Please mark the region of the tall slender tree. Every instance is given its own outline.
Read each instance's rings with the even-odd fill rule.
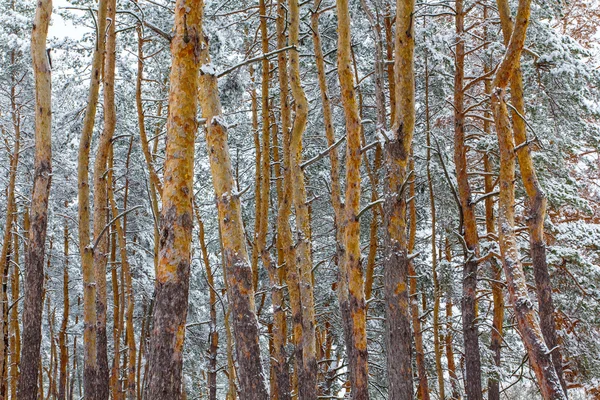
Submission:
[[[255,306],[254,292],[252,284],[252,273],[246,248],[244,227],[241,216],[241,205],[239,195],[236,191],[229,151],[227,130],[223,118],[216,73],[211,64],[209,51],[208,38],[204,36],[200,57],[202,65],[198,93],[203,117],[206,121],[206,137],[211,171],[216,198],[224,266],[227,278],[228,292],[236,341],[236,350],[241,399],[266,400],[268,396],[265,378],[260,360],[259,334]],[[202,12],[204,2],[199,1],[200,14]]]
[[[45,249],[48,215],[48,201],[50,192],[52,172],[52,143],[51,139],[52,125],[52,93],[51,68],[46,50],[46,42],[52,11],[52,0],[39,0],[37,6],[32,32],[31,50],[35,82],[35,145],[34,178],[30,215],[29,243],[25,256],[25,295],[23,307],[23,341],[21,358],[21,369],[18,386],[18,395],[20,399],[32,400],[37,398],[38,394],[39,361],[42,335],[41,326],[43,306]]]

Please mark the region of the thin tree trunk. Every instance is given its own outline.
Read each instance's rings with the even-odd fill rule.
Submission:
[[[287,53],[281,52],[278,56],[278,72],[281,107],[281,118],[283,165],[283,182],[281,196],[278,197],[277,234],[278,247],[283,255],[285,276],[288,289],[289,299],[292,318],[292,338],[294,346],[294,374],[292,378],[292,392],[298,393],[298,383],[303,380],[302,341],[302,310],[300,296],[299,279],[294,247],[289,219],[291,215],[292,205],[292,185],[290,145],[291,139],[290,129],[291,125],[291,113],[289,101],[289,91],[288,60]],[[286,47],[287,43],[285,36],[287,8],[285,0],[278,0],[277,31],[277,38],[278,48]]]
[[[15,218],[16,208],[14,192],[20,151],[20,118],[16,100],[16,78],[13,73],[10,78],[12,84],[10,93],[11,105],[11,113],[14,131],[14,137],[13,152],[10,158],[10,164],[9,181],[6,190],[6,216],[4,226],[3,243],[0,255],[0,311],[3,317],[0,322],[0,398],[4,398],[7,389],[5,380],[1,378],[5,376],[8,364],[7,355],[8,350],[5,345],[8,338],[4,336],[8,330],[8,320],[4,318],[4,314],[8,309],[7,294],[6,290],[8,286],[6,279],[9,263],[12,238],[13,219]],[[11,51],[11,64],[15,66],[15,52]],[[4,139],[8,148],[8,142]],[[4,128],[1,133],[5,134]]]
[[[241,203],[235,187],[227,140],[227,131],[223,119],[216,75],[207,68],[201,68],[199,88],[199,96],[203,116],[207,122],[206,136],[213,183],[216,195],[219,223],[225,268],[228,282],[228,291],[236,340],[236,348],[241,399],[264,400],[269,399],[260,358],[259,334],[255,308],[254,291],[252,285],[252,273],[249,262],[245,241],[244,229],[241,216]],[[208,38],[204,37],[200,58],[204,66],[210,64]],[[203,2],[199,1],[198,7],[202,12]]]
[[[68,325],[70,308],[69,289],[69,228],[66,218],[64,222],[63,238],[64,236],[63,247],[64,262],[63,271],[63,315],[59,335],[60,361],[60,372],[58,396],[60,400],[65,400],[67,392],[67,369],[69,354],[68,356],[67,337],[67,329]],[[67,202],[65,200],[65,207],[67,206]]]
[[[385,187],[384,220],[385,233],[384,288],[386,299],[386,329],[387,363],[389,385],[388,389],[389,399],[413,399],[411,355],[411,337],[408,289],[409,283],[408,275],[409,269],[405,190],[412,173],[408,171],[415,122],[414,87],[414,39],[413,14],[415,5],[413,0],[404,1],[398,0],[396,17],[395,58],[395,118],[393,122],[393,137],[386,143],[385,150],[387,177]]]
[[[198,236],[204,265],[209,286],[210,319],[209,332],[209,344],[208,367],[207,379],[208,395],[209,400],[216,400],[217,382],[217,363],[218,345],[219,337],[217,323],[217,312],[216,308],[217,296],[214,279],[214,274],[211,267],[207,248],[205,240],[205,234],[204,225],[197,206],[194,201],[194,209],[197,225],[198,223]]]
[[[299,384],[299,399],[314,399],[317,395],[317,373],[316,350],[314,297],[312,285],[312,263],[310,217],[307,201],[304,173],[301,166],[302,156],[302,140],[306,125],[308,114],[308,104],[304,90],[301,84],[299,58],[299,50],[291,51],[289,69],[291,90],[294,101],[295,118],[293,123],[290,141],[290,169],[292,185],[292,196],[297,225],[296,262],[300,277],[299,284],[302,309],[302,346],[303,376]],[[290,20],[290,45],[299,47],[300,19],[300,9],[298,0],[289,0]]]
[[[51,96],[52,92],[51,81],[51,69],[46,52],[46,39],[52,12],[52,0],[47,0],[38,0],[32,35],[31,50],[35,81],[35,111],[35,146],[34,179],[30,214],[31,224],[29,232],[29,243],[25,256],[25,294],[23,306],[23,341],[18,389],[18,399],[36,399],[38,390],[37,386],[41,343],[41,328],[43,301],[45,243],[46,239],[48,202],[51,183],[52,170],[51,161],[52,156],[51,141]]]
[[[465,12],[463,8],[463,0],[457,0],[455,4],[456,14],[455,18],[457,42],[455,48],[455,62],[456,68],[454,80],[454,158],[461,209],[462,233],[465,244],[465,260],[463,268],[463,294],[461,307],[465,356],[465,391],[469,400],[482,400],[481,367],[478,334],[478,329],[476,321],[476,298],[479,245],[475,207],[471,197],[471,189],[468,177],[467,148],[465,144],[464,77],[465,46],[464,39],[464,22]]]
[[[427,166],[426,164],[428,186],[432,228],[431,235],[432,273],[434,296],[433,321],[434,349],[439,398],[445,399],[445,392],[442,362],[442,346],[440,342],[440,326],[439,322],[440,302],[440,288],[437,268],[438,266],[436,242],[437,233],[435,196],[433,184],[433,179],[431,171],[431,143],[430,120],[429,89],[429,79],[428,52],[425,53],[425,97],[426,139],[427,149],[426,158]],[[413,198],[413,203],[417,200]]]
[[[18,303],[20,295],[20,276],[21,270],[20,266],[19,245],[19,235],[13,232],[13,265],[11,277],[11,305],[12,307],[10,317],[10,352],[11,356],[10,361],[10,393],[13,400],[17,398],[17,386],[19,373],[21,346],[21,334],[19,322],[19,312]]]
[[[110,378],[110,386],[112,399],[117,400],[121,400],[120,373],[120,356],[121,342],[122,326],[120,317],[122,305],[120,299],[120,293],[118,276],[117,272],[116,249],[117,245],[116,230],[114,223],[111,228],[110,251],[111,278],[113,297],[113,340],[114,352]],[[107,186],[108,190],[107,194],[112,192],[112,187]],[[113,185],[110,181],[106,185]],[[112,204],[109,197],[109,205]]]
[[[98,22],[96,44],[93,53],[91,79],[86,111],[79,145],[78,164],[78,217],[79,243],[83,276],[84,306],[84,336],[83,340],[84,346],[84,391],[86,399],[97,400],[97,376],[98,370],[97,347],[97,336],[96,327],[97,319],[95,303],[96,299],[96,287],[92,245],[90,241],[90,217],[89,156],[99,93],[99,89],[104,56],[107,9],[107,0],[100,0],[98,4]]]
[[[267,270],[270,278],[273,310],[272,339],[272,357],[271,355],[273,389],[271,393],[271,398],[278,399],[290,399],[289,372],[285,347],[286,321],[283,287],[283,282],[276,265],[266,245],[269,217],[271,169],[270,149],[271,143],[270,135],[269,96],[269,59],[263,58],[262,65],[261,100],[262,115],[262,135],[261,164],[259,173],[261,194],[256,201],[260,200],[260,228],[257,238],[257,248],[263,264]],[[266,4],[264,0],[260,0],[259,5],[261,38],[262,54],[268,53],[269,49],[268,40]]]
[[[423,343],[423,333],[421,321],[421,314],[419,308],[419,301],[417,287],[417,273],[412,260],[408,262],[409,288],[409,297],[415,344],[415,358],[419,383],[417,391],[417,398],[424,400],[430,400],[428,379],[425,362],[425,351]],[[412,253],[414,249],[416,237],[416,224],[415,187],[415,179],[411,179],[409,186],[409,191],[408,196],[413,199],[408,206],[410,219],[409,229],[408,254]],[[414,170],[414,158],[411,156],[409,167],[411,171]],[[427,310],[424,304],[423,311]]]
[[[119,335],[122,330],[124,324],[123,319],[126,314],[125,338],[128,352],[124,360],[127,366],[126,383],[126,395],[127,399],[136,399],[136,348],[133,323],[135,302],[134,299],[130,266],[128,259],[126,239],[125,220],[122,222],[118,219],[113,222],[118,240],[117,242],[120,251],[121,261],[122,287],[123,295],[122,299],[127,300],[120,303],[124,305],[120,307],[119,328]],[[113,180],[113,149],[112,146],[108,157],[107,192],[112,214],[116,216],[119,214],[114,195]]]
[[[104,127],[100,137],[94,165],[93,177],[94,195],[94,209],[93,213],[94,241],[93,258],[96,286],[96,309],[97,359],[98,363],[97,378],[97,400],[107,400],[109,396],[109,377],[106,309],[107,305],[106,269],[109,239],[104,229],[108,219],[106,170],[108,154],[116,124],[115,93],[114,94],[115,74],[116,38],[116,0],[107,0],[107,17],[110,22],[107,31],[103,72],[103,91]]]
[[[445,339],[446,355],[448,368],[452,389],[452,394],[450,398],[453,400],[457,400],[461,399],[459,382],[456,370],[453,345],[453,303],[449,287],[447,294],[445,307],[446,309],[446,333],[444,339]],[[446,237],[445,244],[446,261],[450,264],[452,259],[452,254],[448,239]]]

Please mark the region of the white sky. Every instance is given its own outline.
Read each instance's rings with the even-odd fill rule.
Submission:
[[[57,12],[61,9],[72,6],[67,0],[53,0],[53,11],[50,28],[49,29],[49,37],[53,37],[61,39],[66,37],[76,39],[82,37],[85,32],[89,29],[84,26],[79,26],[75,27],[72,22],[64,19]],[[69,10],[70,12],[80,14],[87,11],[73,10]]]

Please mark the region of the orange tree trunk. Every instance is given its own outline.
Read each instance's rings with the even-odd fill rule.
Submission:
[[[385,198],[383,216],[385,237],[384,241],[385,245],[384,273],[385,281],[384,288],[386,299],[386,333],[388,378],[389,382],[388,391],[389,399],[413,399],[411,355],[411,346],[412,338],[410,320],[408,288],[409,288],[408,273],[409,266],[406,209],[406,194],[409,175],[408,171],[415,120],[414,87],[414,45],[413,14],[415,5],[413,0],[404,1],[397,0],[395,48],[395,119],[393,123],[393,137],[385,144],[385,160],[387,177],[384,188]]]
[[[294,49],[290,54],[289,63],[290,83],[294,104],[295,118],[293,123],[290,141],[290,168],[292,187],[292,195],[296,218],[297,234],[298,239],[295,250],[297,267],[300,275],[299,284],[302,309],[302,345],[303,377],[299,384],[299,399],[312,399],[316,397],[317,373],[314,299],[312,285],[312,264],[310,215],[307,201],[304,174],[301,166],[302,156],[302,140],[306,125],[308,113],[308,104],[306,96],[302,87],[300,78],[299,49]],[[290,45],[299,46],[300,19],[300,10],[298,0],[289,0],[290,14]]]
[[[298,270],[296,266],[295,252],[289,220],[291,215],[292,199],[292,181],[290,161],[290,148],[291,136],[290,132],[291,120],[291,114],[289,100],[289,94],[288,57],[284,51],[278,54],[278,63],[281,109],[281,120],[283,164],[283,182],[281,194],[278,198],[277,233],[278,248],[283,255],[285,275],[288,291],[292,320],[292,338],[294,346],[294,372],[292,389],[298,393],[298,382],[303,380],[302,343],[302,314]],[[285,36],[287,8],[284,0],[278,0],[277,38],[278,48],[286,47],[286,40]]]
[[[567,399],[553,364],[552,356],[544,340],[539,321],[529,297],[526,280],[520,258],[515,231],[515,215],[514,211],[515,195],[515,169],[516,165],[515,146],[508,108],[505,97],[505,90],[516,71],[524,44],[530,15],[531,0],[520,0],[515,23],[505,54],[493,80],[492,109],[500,149],[500,175],[499,179],[500,191],[498,210],[498,225],[500,249],[511,301],[513,305],[519,330],[537,379],[543,399]]]
[[[341,96],[346,122],[347,145],[346,150],[346,185],[344,214],[341,222],[343,226],[343,255],[340,266],[342,283],[340,287],[340,305],[342,313],[346,313],[343,320],[353,399],[362,400],[369,398],[368,387],[368,360],[366,326],[366,307],[364,291],[364,285],[361,268],[359,211],[361,187],[360,166],[362,157],[361,150],[361,126],[354,85],[354,78],[351,66],[351,44],[350,17],[347,0],[337,0],[338,20],[338,70],[341,89]]]
[[[38,390],[38,380],[41,340],[41,327],[43,303],[44,267],[45,246],[47,225],[47,213],[52,171],[51,160],[52,153],[51,144],[51,69],[46,52],[46,39],[52,12],[52,0],[40,0],[37,5],[32,34],[31,48],[35,82],[35,146],[34,179],[30,213],[29,243],[25,256],[25,293],[23,307],[23,342],[21,358],[21,370],[18,386],[18,399],[33,400],[37,398]]]
[[[461,304],[463,323],[463,334],[465,353],[465,391],[469,400],[482,400],[481,367],[478,334],[478,330],[476,322],[476,296],[478,263],[476,259],[479,251],[475,206],[471,198],[471,188],[468,179],[467,148],[465,144],[464,79],[465,44],[464,39],[464,19],[465,13],[462,0],[457,0],[455,4],[456,10],[456,32],[458,39],[455,48],[455,59],[456,69],[454,83],[454,121],[455,125],[454,140],[454,158],[462,216],[462,228],[465,245],[465,259],[463,269],[463,295]]]
[[[98,100],[105,45],[105,40],[107,5],[107,0],[100,0],[98,6],[98,22],[96,43],[93,53],[91,79],[85,116],[79,145],[78,162],[78,235],[83,279],[84,327],[84,336],[83,340],[84,352],[84,371],[83,376],[85,397],[92,400],[96,400],[97,376],[98,365],[97,360],[96,309],[95,305],[96,297],[96,287],[92,245],[90,241],[90,215],[89,156]]]
[[[252,275],[245,240],[244,228],[241,215],[241,206],[239,196],[236,192],[227,139],[227,130],[223,119],[216,75],[210,63],[208,38],[204,37],[204,43],[200,57],[203,65],[200,76],[199,97],[203,116],[206,120],[206,135],[211,172],[216,196],[224,264],[228,283],[228,292],[236,341],[236,349],[241,399],[266,400],[268,395],[260,358],[258,323],[255,311],[254,291],[252,285]],[[199,9],[203,8],[203,2],[199,1]]]
[[[192,205],[193,187],[194,139],[198,123],[196,117],[198,100],[197,93],[200,62],[199,54],[202,44],[202,0],[187,1],[179,0],[175,8],[175,34],[171,42],[172,66],[170,78],[169,113],[167,124],[167,142],[162,201],[159,261],[156,279],[156,291],[153,318],[154,325],[150,337],[148,356],[148,373],[145,397],[151,400],[167,398],[176,399],[181,397],[183,350],[188,301],[193,215]]]
[[[94,240],[93,262],[94,266],[96,286],[97,354],[98,365],[97,376],[97,400],[107,400],[109,396],[109,379],[107,329],[107,292],[106,271],[108,248],[108,237],[104,228],[108,219],[106,170],[108,154],[116,124],[115,93],[114,94],[115,72],[116,35],[115,31],[116,0],[107,0],[107,17],[111,22],[108,28],[103,72],[104,120],[104,128],[101,134],[94,164],[93,184],[94,188],[94,210],[93,214]]]

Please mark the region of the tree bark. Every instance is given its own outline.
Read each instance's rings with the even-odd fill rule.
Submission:
[[[346,121],[346,179],[345,204],[342,221],[343,227],[343,255],[341,262],[340,308],[348,315],[343,318],[347,352],[349,364],[352,399],[357,400],[365,400],[369,398],[368,387],[368,357],[366,327],[366,307],[364,291],[364,283],[361,267],[360,240],[360,227],[358,216],[360,205],[361,184],[360,169],[362,156],[361,151],[361,126],[354,85],[354,78],[351,66],[351,44],[350,17],[347,0],[337,0],[338,20],[338,72],[341,89],[341,98]]]
[[[283,164],[283,182],[281,194],[278,198],[277,233],[277,239],[278,247],[283,255],[284,268],[292,318],[292,338],[294,346],[294,373],[292,377],[292,390],[298,394],[298,384],[303,380],[302,339],[302,309],[301,305],[298,270],[289,219],[291,215],[293,197],[292,186],[290,145],[291,141],[291,113],[289,101],[289,90],[288,61],[287,53],[281,52],[278,56],[278,72],[280,95]],[[277,31],[277,38],[278,48],[284,48],[287,44],[285,36],[287,8],[285,0],[278,0]]]
[[[515,231],[515,214],[514,210],[515,194],[515,168],[516,164],[515,145],[505,95],[505,90],[516,71],[524,44],[530,16],[531,0],[520,0],[515,23],[505,54],[493,80],[492,108],[500,150],[500,175],[499,179],[500,191],[498,211],[498,219],[499,241],[504,270],[520,333],[539,384],[543,399],[567,399],[552,360],[552,356],[544,340],[540,325],[528,293],[526,280],[520,258]]]
[[[268,396],[264,373],[261,365],[258,326],[255,309],[254,291],[252,285],[252,274],[245,242],[244,228],[241,216],[241,206],[239,196],[236,192],[227,139],[227,130],[223,119],[216,75],[207,68],[202,68],[200,73],[199,96],[203,116],[206,120],[206,135],[211,171],[216,197],[224,263],[228,284],[228,294],[232,313],[235,336],[241,399],[266,400]],[[204,37],[202,49],[200,56],[203,66],[210,65],[208,38]],[[202,9],[203,5],[201,0],[198,8]]]
[[[87,106],[79,145],[78,164],[78,222],[79,244],[83,279],[84,325],[84,369],[83,380],[86,399],[97,400],[97,376],[98,370],[96,325],[97,321],[96,306],[96,286],[92,244],[90,240],[90,215],[89,156],[99,94],[99,89],[104,56],[107,8],[107,0],[100,0],[98,4],[98,22],[96,43],[93,53],[91,79],[88,96]]]
[[[547,264],[544,234],[544,222],[546,214],[547,201],[546,196],[537,177],[536,170],[532,160],[530,146],[526,144],[527,140],[523,81],[520,60],[517,60],[514,68],[514,72],[510,81],[511,93],[511,103],[515,109],[511,109],[512,119],[513,135],[515,143],[517,159],[519,163],[522,180],[528,197],[528,208],[529,215],[527,219],[530,239],[530,254],[532,261],[538,301],[538,311],[540,318],[540,325],[546,344],[552,353],[552,360],[565,395],[567,395],[567,385],[564,378],[562,356],[556,332],[554,312],[555,308],[552,296],[552,286]],[[510,6],[507,0],[498,0],[498,6],[505,43],[508,45],[513,29],[513,22],[511,18]]]
[[[21,357],[21,370],[18,386],[18,399],[31,400],[37,399],[39,365],[41,342],[41,327],[43,303],[44,269],[45,246],[48,214],[48,200],[50,191],[52,171],[52,155],[51,136],[52,118],[51,97],[52,93],[51,78],[51,69],[46,52],[46,40],[52,12],[52,0],[39,0],[37,5],[32,34],[31,50],[35,82],[35,147],[34,178],[30,214],[31,224],[29,232],[29,243],[25,256],[25,294],[23,306],[23,343]]]
[[[107,182],[106,175],[108,154],[116,124],[115,93],[114,94],[115,76],[116,36],[116,0],[107,0],[107,18],[110,22],[107,31],[104,60],[103,75],[103,91],[104,127],[101,133],[94,163],[93,180],[94,193],[93,232],[94,238],[93,261],[96,285],[96,311],[97,359],[98,363],[97,378],[97,400],[105,400],[109,399],[109,377],[108,354],[107,325],[107,293],[106,270],[109,238],[104,229],[108,219],[107,194]]]
[[[299,284],[302,309],[302,345],[303,377],[299,384],[299,399],[314,399],[317,395],[317,372],[314,297],[312,286],[312,262],[310,216],[307,200],[304,173],[301,167],[302,155],[302,140],[306,125],[308,114],[308,104],[300,78],[299,50],[295,49],[290,53],[289,62],[289,71],[291,91],[294,102],[295,119],[293,123],[290,141],[290,169],[292,185],[292,196],[298,232],[295,252],[297,268],[300,274]],[[290,20],[290,45],[299,47],[300,19],[300,9],[298,0],[289,0]]]
[[[171,42],[172,66],[170,78],[169,113],[167,124],[167,144],[162,197],[163,203],[161,217],[159,262],[156,280],[156,298],[153,313],[154,325],[150,336],[147,385],[144,396],[151,400],[167,398],[179,399],[182,394],[182,377],[183,349],[188,303],[189,281],[193,219],[192,200],[193,193],[194,139],[198,123],[196,118],[198,99],[197,95],[201,48],[203,44],[202,35],[202,22],[203,4],[201,0],[178,0],[175,9],[175,34]]]
[[[395,118],[393,122],[393,137],[385,144],[386,171],[387,177],[384,189],[385,194],[384,211],[385,244],[384,275],[385,280],[384,287],[386,299],[386,336],[388,377],[389,383],[388,390],[389,398],[395,400],[409,400],[413,398],[412,374],[411,358],[412,354],[411,344],[412,340],[408,291],[409,285],[408,273],[409,268],[406,207],[406,194],[408,182],[412,173],[408,172],[415,121],[414,62],[414,38],[413,15],[415,4],[413,0],[404,1],[398,0],[396,17],[395,56]]]
[[[464,79],[465,46],[464,39],[464,21],[465,13],[462,0],[457,0],[455,4],[456,14],[455,18],[457,42],[455,48],[455,57],[456,69],[454,83],[454,120],[455,124],[454,141],[454,158],[462,216],[462,233],[465,245],[465,260],[463,270],[462,320],[465,355],[465,391],[469,400],[482,400],[481,365],[477,325],[476,320],[476,299],[479,246],[475,209],[475,205],[472,201],[470,184],[468,178],[467,148],[465,142]]]
[[[0,321],[0,398],[4,397],[8,388],[5,381],[1,378],[5,376],[8,368],[8,348],[6,348],[9,319],[4,318],[6,312],[8,312],[8,301],[7,292],[8,286],[7,277],[10,263],[13,232],[13,224],[16,212],[15,195],[14,196],[16,179],[20,150],[20,119],[17,113],[15,98],[15,89],[11,87],[11,97],[12,115],[14,130],[14,137],[13,152],[10,159],[10,164],[9,181],[6,190],[6,199],[7,199],[3,238],[4,238],[0,255],[0,299],[1,303],[0,310],[2,317]],[[18,303],[14,308],[18,311]],[[11,57],[14,65],[14,56]]]

